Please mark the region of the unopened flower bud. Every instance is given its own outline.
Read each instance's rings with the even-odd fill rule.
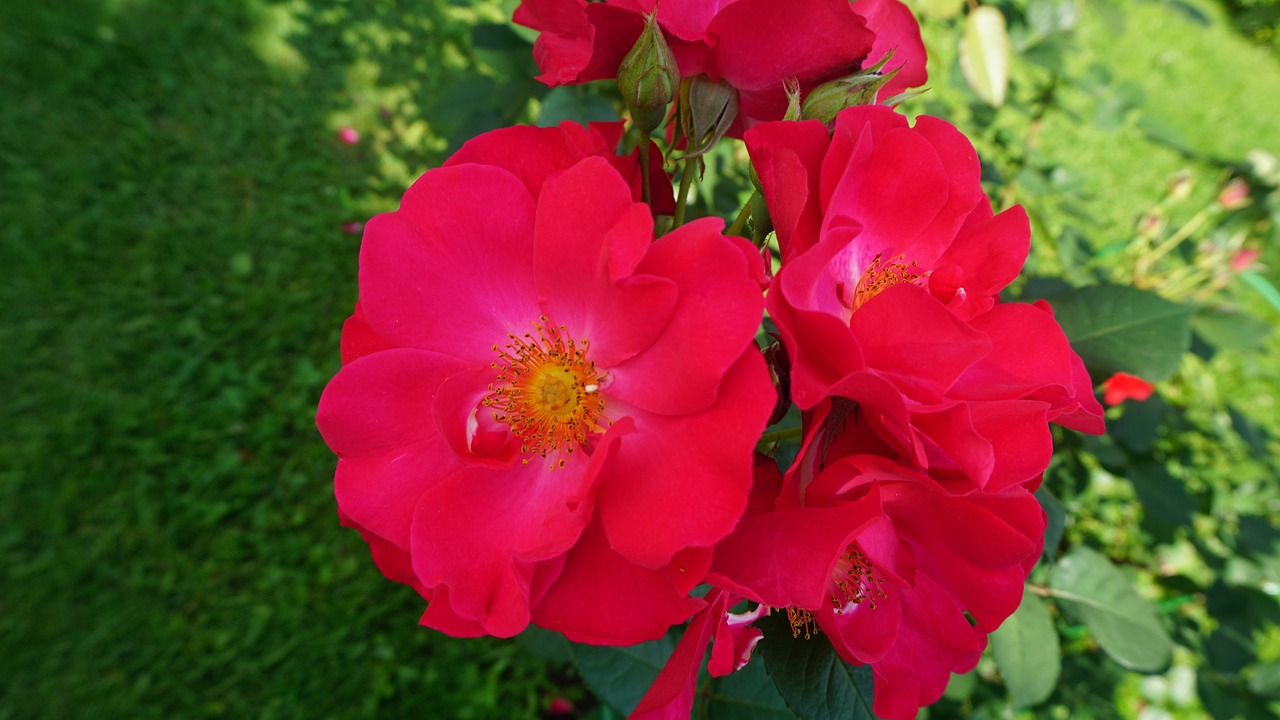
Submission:
[[[721,139],[738,114],[739,103],[737,90],[724,81],[713,81],[705,75],[700,74],[686,81],[688,87],[687,94],[681,97],[681,119],[685,136],[689,140],[685,157],[694,157],[704,154]]]
[[[884,74],[880,72],[894,53],[890,52],[872,67],[861,70],[856,73],[822,84],[809,93],[802,106],[803,119],[818,120],[828,124],[833,123],[837,114],[846,107],[874,104],[880,89],[897,73],[896,69]]]
[[[1169,195],[1175,200],[1182,200],[1189,196],[1193,183],[1191,175],[1189,171],[1184,169],[1178,172],[1169,186]]]
[[[561,696],[550,699],[548,707],[548,713],[553,716],[558,717],[567,716],[573,714],[575,707],[571,700]]]
[[[1139,224],[1139,234],[1144,237],[1153,237],[1159,234],[1164,229],[1165,223],[1161,215],[1157,212],[1152,212],[1146,213]]]
[[[643,133],[648,134],[660,126],[666,114],[666,107],[676,97],[681,79],[676,59],[657,22],[656,13],[647,16],[644,29],[636,43],[620,64],[617,79],[618,88],[633,120]]]
[[[1250,186],[1243,178],[1237,177],[1228,182],[1218,194],[1217,201],[1220,206],[1229,211],[1241,208],[1249,204]]]
[[[1230,266],[1233,271],[1238,272],[1243,272],[1251,268],[1261,255],[1261,250],[1257,248],[1242,248],[1235,253],[1230,260]]]

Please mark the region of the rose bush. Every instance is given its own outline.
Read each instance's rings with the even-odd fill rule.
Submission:
[[[829,643],[838,662],[869,667],[877,716],[905,720],[941,696],[951,675],[973,669],[994,630],[1018,608],[1029,573],[1041,555],[1047,518],[1034,494],[1054,451],[1049,423],[1101,433],[1102,413],[1089,377],[1047,304],[1004,303],[999,294],[1018,276],[1031,245],[1027,215],[1019,206],[994,214],[973,147],[952,125],[926,116],[911,123],[876,99],[924,80],[923,50],[913,16],[895,0],[764,2],[523,0],[514,19],[542,32],[534,50],[546,83],[573,83],[619,75],[637,152],[620,156],[621,124],[502,129],[477,137],[408,190],[399,210],[370,220],[362,244],[359,301],[342,334],[343,367],[323,395],[317,423],[339,460],[334,486],[343,523],[360,531],[381,571],[429,600],[422,623],[454,635],[514,635],[532,623],[584,644],[629,644],[655,639],[688,619],[684,635],[633,717],[687,718],[698,691],[698,669],[710,644],[709,673],[718,678],[745,668],[764,632],[756,621],[775,613],[796,642]],[[755,192],[727,236],[719,219],[685,221],[701,154],[722,138],[732,108],[750,158]],[[753,341],[767,308],[779,342],[762,355]],[[663,169],[680,147],[687,153],[677,198]],[[657,146],[649,138],[679,102],[681,126]],[[785,472],[767,455],[784,439],[799,445]],[[769,418],[781,419],[794,403],[801,423],[760,437]],[[780,121],[788,101],[838,77],[816,93]]]

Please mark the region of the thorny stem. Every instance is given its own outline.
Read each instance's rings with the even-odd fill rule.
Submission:
[[[1140,256],[1135,266],[1135,280],[1143,280],[1153,264],[1176,247],[1200,228],[1210,217],[1212,207],[1204,209],[1197,213],[1185,224],[1153,250]]]

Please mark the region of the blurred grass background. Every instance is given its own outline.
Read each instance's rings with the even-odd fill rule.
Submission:
[[[342,227],[394,207],[407,184],[465,139],[493,127],[536,118],[542,108],[527,39],[505,21],[516,2],[204,0],[63,0],[0,4],[0,480],[0,719],[83,717],[539,717],[557,693],[582,699],[576,682],[512,642],[452,639],[415,626],[422,603],[412,591],[381,579],[357,534],[338,525],[331,493],[333,459],[314,430],[314,407],[325,382],[338,369],[338,331],[355,298],[357,235]],[[1084,5],[1075,61],[1105,72],[1097,94],[1070,95],[1042,132],[1041,163],[1070,160],[1078,197],[1096,222],[1094,246],[1123,240],[1180,168],[1191,168],[1202,196],[1211,197],[1223,166],[1255,146],[1280,152],[1280,70],[1272,35],[1245,37],[1216,4],[1130,1]],[[1216,370],[1235,399],[1275,433],[1280,372],[1273,353],[1257,361],[1225,358]],[[947,99],[957,77],[947,36],[934,32],[933,90],[914,110],[936,102],[982,145],[983,113]],[[1142,89],[1142,117],[1122,112],[1112,128],[1097,113],[1127,86]],[[1194,153],[1157,143],[1137,123],[1154,117]],[[355,145],[340,144],[336,132],[350,125],[362,134]],[[1048,200],[1048,231],[1070,215]],[[1223,474],[1236,471],[1229,453],[1211,457]]]

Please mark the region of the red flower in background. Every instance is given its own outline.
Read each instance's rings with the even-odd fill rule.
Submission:
[[[901,67],[899,73],[880,91],[883,98],[926,82],[925,53],[918,26],[910,10],[896,0],[789,0],[729,0],[715,3],[708,0],[611,0],[589,3],[584,0],[523,0],[514,17],[516,22],[541,31],[533,52],[543,74],[538,78],[551,86],[616,77],[620,62],[641,35],[645,15],[654,11],[678,62],[682,77],[705,74],[714,80],[723,79],[739,91],[740,127],[782,118],[788,104],[783,81],[795,76],[804,93],[821,83],[872,65],[890,51],[896,52],[885,72]]]
[[[1104,383],[1104,402],[1108,405],[1116,405],[1130,399],[1138,401],[1146,401],[1154,391],[1154,385],[1139,377],[1122,372],[1117,372]]]
[[[650,208],[636,201],[636,160],[612,157],[615,136],[567,124],[560,129],[510,128],[471,140],[441,168],[427,172],[406,194],[398,211],[373,218],[366,227],[360,261],[360,303],[343,332],[344,367],[324,391],[316,423],[339,459],[334,488],[343,520],[361,531],[387,577],[411,584],[431,600],[422,622],[454,635],[514,635],[531,621],[582,642],[627,644],[657,637],[705,604],[686,594],[704,575],[713,544],[732,530],[747,501],[752,472],[751,450],[775,401],[767,372],[752,340],[762,312],[763,264],[748,242],[722,236],[717,220],[694,221],[654,242]]]

